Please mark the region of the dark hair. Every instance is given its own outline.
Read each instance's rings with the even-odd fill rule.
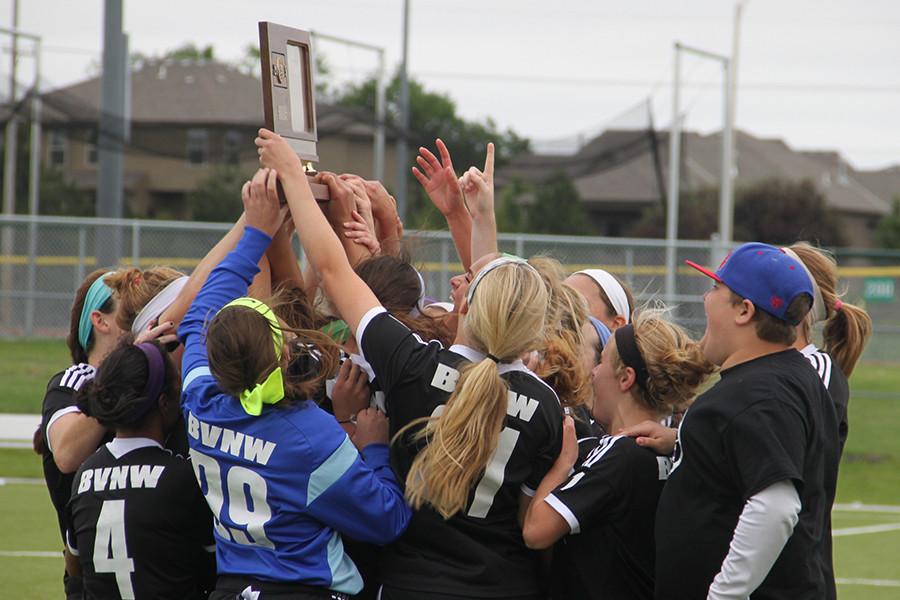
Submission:
[[[315,397],[327,378],[337,371],[339,364],[339,349],[328,336],[317,330],[287,326],[281,328],[283,332],[292,332],[299,338],[298,343],[290,344],[291,354],[282,353],[280,360],[276,358],[271,325],[265,317],[254,309],[243,306],[231,306],[223,309],[208,322],[206,333],[209,368],[223,392],[234,397],[264,381],[277,368],[283,368],[285,399],[275,406],[288,406],[292,399],[311,399]],[[283,293],[264,301],[283,321],[288,322],[283,315],[292,311],[289,297]],[[314,372],[304,369],[290,369],[290,363],[302,358],[296,353],[314,355],[319,364],[318,370]]]
[[[109,271],[107,269],[97,269],[88,275],[77,289],[71,310],[69,331],[66,341],[73,363],[88,363],[88,355],[94,344],[95,340],[94,335],[89,336],[88,348],[82,348],[79,341],[79,324],[87,293],[93,283],[99,278]],[[103,314],[112,314],[115,309],[115,296],[111,296],[99,309]]]
[[[810,310],[812,305],[812,298],[806,294],[800,294],[793,299],[788,306],[783,320],[772,315],[756,306],[752,320],[755,324],[757,336],[762,340],[771,343],[789,346],[795,342],[797,337],[797,331],[795,326],[790,324],[789,321],[800,322]],[[745,299],[731,290],[731,304],[736,305],[741,303]]]
[[[133,343],[133,338],[127,334],[112,352],[106,357],[98,369],[95,377],[80,390],[76,397],[78,406],[84,414],[94,418],[102,425],[108,428],[133,428],[139,426],[152,411],[152,407],[157,405],[158,398],[147,398],[146,387],[150,371],[147,358],[143,351]],[[158,348],[161,353],[165,370],[162,394],[171,399],[178,399],[180,394],[180,382],[178,373],[168,353],[154,342],[148,342]]]
[[[452,342],[452,336],[443,325],[441,319],[415,312],[423,291],[417,270],[411,265],[406,255],[396,256],[382,254],[362,261],[353,268],[357,274],[368,286],[384,308],[410,329],[426,340],[436,339],[447,345]]]

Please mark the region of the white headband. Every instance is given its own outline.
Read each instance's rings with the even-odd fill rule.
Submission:
[[[798,262],[802,267],[811,281],[813,292],[813,304],[810,313],[814,318],[813,323],[819,322],[827,320],[827,312],[820,289],[815,279],[803,261],[791,248],[781,247],[783,252]]]
[[[506,264],[521,264],[526,266],[536,272],[536,271],[524,258],[508,254],[504,254],[499,257],[491,261],[480,270],[470,285],[467,292],[467,303],[471,305],[475,290],[483,278],[491,271]]]
[[[627,325],[631,321],[629,304],[625,290],[616,278],[606,271],[602,269],[587,269],[574,273],[588,276],[596,282],[605,293],[617,314],[623,317]]]
[[[185,275],[176,279],[169,284],[148,302],[135,318],[131,329],[133,334],[138,335],[143,331],[155,320],[170,306],[172,305],[187,282],[189,277]]]

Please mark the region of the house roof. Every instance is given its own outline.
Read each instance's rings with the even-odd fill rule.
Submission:
[[[659,184],[649,131],[606,131],[572,155],[564,156],[529,155],[515,159],[498,173],[497,181],[502,184],[516,178],[533,183],[541,181],[561,171],[570,177],[584,202],[640,206],[659,201],[664,192]],[[736,185],[748,185],[771,176],[792,180],[811,179],[824,195],[829,206],[843,212],[878,215],[888,214],[890,207],[890,190],[900,194],[900,167],[886,172],[855,172],[834,152],[802,152],[793,150],[781,140],[760,138],[738,130],[735,137],[737,165]],[[721,138],[719,132],[707,135],[686,131],[682,140],[682,188],[717,186],[720,178]],[[660,176],[666,184],[668,175],[668,131],[656,132]]]
[[[260,78],[245,73],[230,65],[214,61],[178,60],[167,59],[143,63],[131,73],[131,104],[130,117],[133,125],[146,125],[237,126],[258,127],[263,124],[262,94]],[[97,121],[101,95],[101,81],[99,76],[43,94],[45,118],[48,123],[93,123]],[[332,105],[319,102],[317,106],[317,125],[320,136],[335,133],[364,136],[372,136],[373,130],[372,115],[364,110]]]

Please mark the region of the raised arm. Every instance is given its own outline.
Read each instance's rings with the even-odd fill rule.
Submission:
[[[473,166],[460,178],[460,182],[468,208],[472,215],[471,260],[477,260],[484,255],[497,253],[497,231],[494,207],[494,143],[488,143],[484,168],[483,172]]]
[[[262,164],[275,169],[282,184],[295,225],[308,260],[318,274],[321,286],[344,320],[355,334],[362,318],[369,310],[380,306],[377,298],[353,270],[338,238],[325,217],[317,206],[299,159],[287,143],[279,135],[262,128],[256,140]],[[328,186],[332,196],[346,193],[345,184],[332,173],[322,173],[319,179]]]
[[[178,334],[185,347],[182,375],[185,380],[189,380],[194,369],[205,366],[207,362],[204,329],[206,323],[227,303],[246,294],[253,277],[259,272],[258,264],[264,255],[274,234],[284,217],[284,213],[279,207],[275,185],[276,175],[266,170],[260,170],[254,176],[250,186],[244,186],[242,193],[246,216],[243,234],[236,246],[211,272],[187,312],[179,327]]]
[[[473,259],[471,252],[472,218],[466,208],[461,187],[454,170],[449,151],[441,138],[435,141],[441,160],[425,147],[419,147],[419,155],[416,160],[421,169],[412,167],[413,174],[422,186],[429,198],[446,220],[464,270],[468,270]]]
[[[273,238],[266,255],[270,266],[272,287],[287,286],[303,289],[304,285],[303,276],[296,256],[293,249],[292,240],[295,228],[289,212]]]

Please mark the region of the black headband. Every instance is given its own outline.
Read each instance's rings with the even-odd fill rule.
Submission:
[[[634,328],[632,324],[628,324],[615,330],[614,335],[618,353],[625,365],[632,368],[635,372],[636,381],[639,386],[646,391],[649,376],[646,364],[640,352],[635,339]]]

